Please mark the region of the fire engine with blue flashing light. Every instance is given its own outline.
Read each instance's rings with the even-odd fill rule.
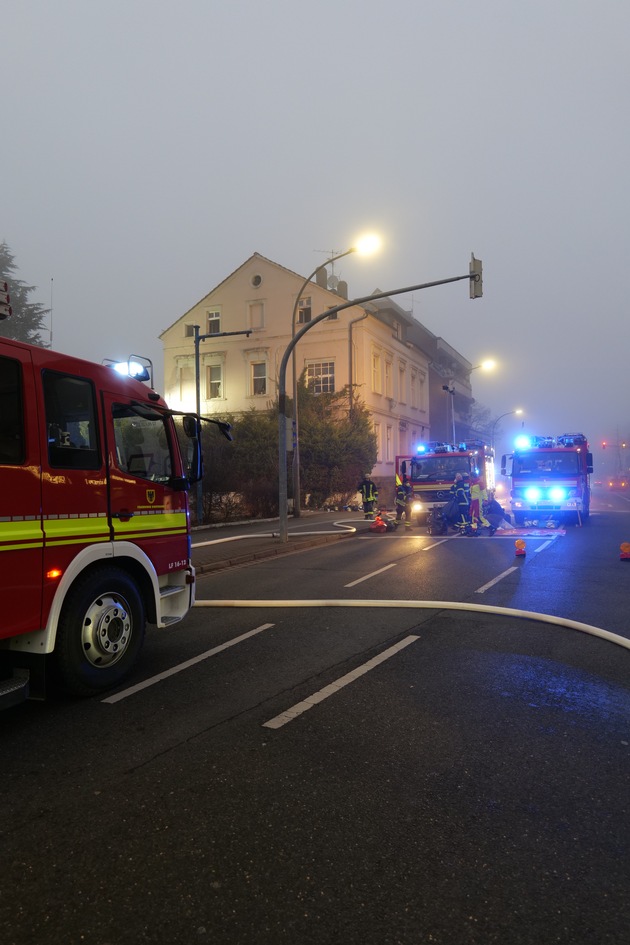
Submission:
[[[406,478],[412,489],[411,511],[413,519],[422,524],[426,523],[427,517],[433,508],[442,508],[451,497],[451,488],[457,473],[471,476],[479,474],[488,490],[495,489],[494,450],[487,444],[478,438],[454,444],[438,441],[433,441],[419,444],[416,455],[396,456],[396,488]]]
[[[172,412],[153,387],[149,360],[132,357],[121,366],[113,362],[98,364],[0,337],[0,599],[0,708],[6,708],[28,697],[43,697],[51,677],[67,692],[84,697],[118,685],[136,666],[148,622],[164,628],[181,621],[195,601],[195,572],[192,565],[188,490],[201,477],[200,416]],[[230,440],[229,424],[211,419]]]
[[[586,436],[580,432],[555,436],[521,436],[516,439],[514,453],[502,456],[501,473],[511,478],[511,509],[515,525],[560,523],[581,525],[589,520],[591,487],[590,476],[593,471],[593,459]]]

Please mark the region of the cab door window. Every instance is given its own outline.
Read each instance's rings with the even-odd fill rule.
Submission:
[[[0,361],[0,465],[21,465],[25,460],[21,368],[19,363],[15,360],[1,356]]]
[[[117,464],[122,471],[138,478],[164,483],[168,482],[173,473],[172,452],[165,424],[165,418],[159,413],[148,408],[116,404],[113,407],[113,422]]]
[[[94,385],[88,379],[50,371],[43,371],[43,384],[45,405],[48,457],[51,468],[89,469],[99,469],[101,464],[98,443],[98,434],[96,418]]]

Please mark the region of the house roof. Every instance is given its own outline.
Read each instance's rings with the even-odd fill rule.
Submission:
[[[257,252],[254,253],[220,282],[211,289],[187,310],[179,316],[166,328],[159,335],[160,338],[174,326],[178,322],[185,317],[195,308],[229,281],[241,270],[253,260],[260,260],[272,266],[289,274],[297,279],[304,280],[305,277],[279,264]]]

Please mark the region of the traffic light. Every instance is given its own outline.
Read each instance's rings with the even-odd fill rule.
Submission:
[[[12,309],[10,305],[10,296],[8,290],[8,284],[5,280],[0,280],[0,320],[3,320],[12,315]]]
[[[472,299],[482,297],[483,293],[482,278],[482,262],[480,259],[476,259],[473,252],[471,255],[471,260],[469,265],[470,285],[470,298]]]

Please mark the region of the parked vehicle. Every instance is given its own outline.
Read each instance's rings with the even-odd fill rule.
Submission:
[[[440,442],[434,442],[420,445],[415,456],[396,456],[396,488],[407,477],[413,491],[412,508],[412,515],[419,523],[428,524],[431,509],[443,507],[450,498],[450,489],[457,473],[481,476],[487,489],[493,489],[495,481],[494,468],[494,450],[481,440],[471,440],[454,445]]]
[[[30,694],[44,695],[46,676],[51,674],[67,692],[86,696],[118,684],[133,669],[141,650],[147,621],[163,628],[181,621],[195,600],[195,574],[191,559],[188,489],[202,474],[198,416],[182,415],[178,432],[173,411],[143,380],[150,380],[149,362],[126,361],[123,377],[112,363],[100,365],[23,343],[0,338],[0,560],[0,705],[12,704]],[[229,436],[230,425],[213,420]]]
[[[578,433],[558,436],[521,437],[513,454],[503,455],[501,463],[501,473],[511,477],[511,508],[516,526],[535,521],[552,521],[581,524],[590,518],[590,475],[593,471],[593,458],[585,435]]]

